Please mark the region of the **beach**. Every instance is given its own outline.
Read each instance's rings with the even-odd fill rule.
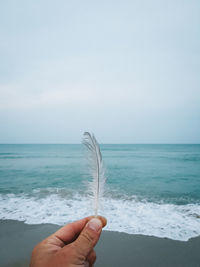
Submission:
[[[95,249],[97,254],[97,259],[95,267],[119,267],[123,266],[128,267],[148,267],[157,267],[169,267],[173,266],[180,267],[196,267],[200,266],[200,237],[193,238],[188,241],[177,241],[169,239],[142,235],[132,235],[123,233],[108,231],[103,231],[100,240]],[[49,235],[61,227],[53,224],[44,224],[30,225],[23,222],[12,220],[0,220],[0,266],[4,267],[21,267],[28,266],[32,250],[35,245]]]

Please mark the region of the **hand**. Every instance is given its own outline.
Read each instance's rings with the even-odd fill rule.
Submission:
[[[56,232],[44,240],[35,247],[32,253],[30,267],[83,267],[87,266],[92,267],[96,259],[96,254],[94,248],[99,239],[102,229],[107,223],[104,217],[99,216],[97,217],[88,217],[78,221],[72,223],[65,226],[61,228]]]

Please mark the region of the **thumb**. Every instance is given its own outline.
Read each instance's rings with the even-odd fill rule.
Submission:
[[[102,223],[100,219],[96,218],[92,218],[86,225],[82,231],[79,236],[74,243],[76,250],[76,251],[80,256],[84,256],[86,258],[88,255],[92,250],[98,241],[102,230]]]

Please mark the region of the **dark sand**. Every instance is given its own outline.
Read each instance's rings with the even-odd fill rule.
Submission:
[[[134,235],[130,235],[122,233],[104,231],[98,244],[96,247],[97,256],[97,260],[95,267],[146,267],[162,267],[166,266],[193,267],[200,267],[200,237],[194,238],[187,242],[175,241],[167,239],[146,236]],[[59,226],[50,224],[36,225],[28,225],[21,222],[9,220],[0,220],[0,267],[15,266],[28,266],[32,249],[38,242],[57,230]]]

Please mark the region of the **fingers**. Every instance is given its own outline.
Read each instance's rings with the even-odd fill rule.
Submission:
[[[58,230],[58,231],[54,233],[56,234],[52,234],[55,236],[63,242],[63,245],[65,245],[74,241],[78,236],[88,222],[93,218],[95,217],[91,216],[88,216],[90,217],[87,217],[78,221],[71,223],[67,225],[66,225]],[[107,223],[107,222],[106,218],[102,217],[103,216],[98,216],[98,219],[100,219],[102,223],[102,227],[104,227]]]
[[[72,242],[76,239],[77,235],[81,232],[84,227],[89,220],[92,219],[92,216],[91,216],[80,220],[66,225],[58,230],[54,235],[58,238],[63,241],[64,244],[67,244]]]
[[[100,217],[94,217],[88,222],[82,231],[79,236],[74,242],[73,244],[75,249],[77,253],[85,258],[87,258],[90,253],[93,249],[99,239],[102,230],[103,224],[105,221],[100,219],[102,218]]]
[[[88,256],[86,260],[86,262],[87,262],[89,263],[85,265],[87,266],[88,265],[90,267],[94,266],[94,264],[96,260],[96,254],[94,250],[92,250]]]
[[[94,218],[99,218],[97,219],[101,220],[102,226],[103,229],[105,227],[107,223],[107,219],[105,217],[101,216],[96,216],[98,217],[91,217]]]

